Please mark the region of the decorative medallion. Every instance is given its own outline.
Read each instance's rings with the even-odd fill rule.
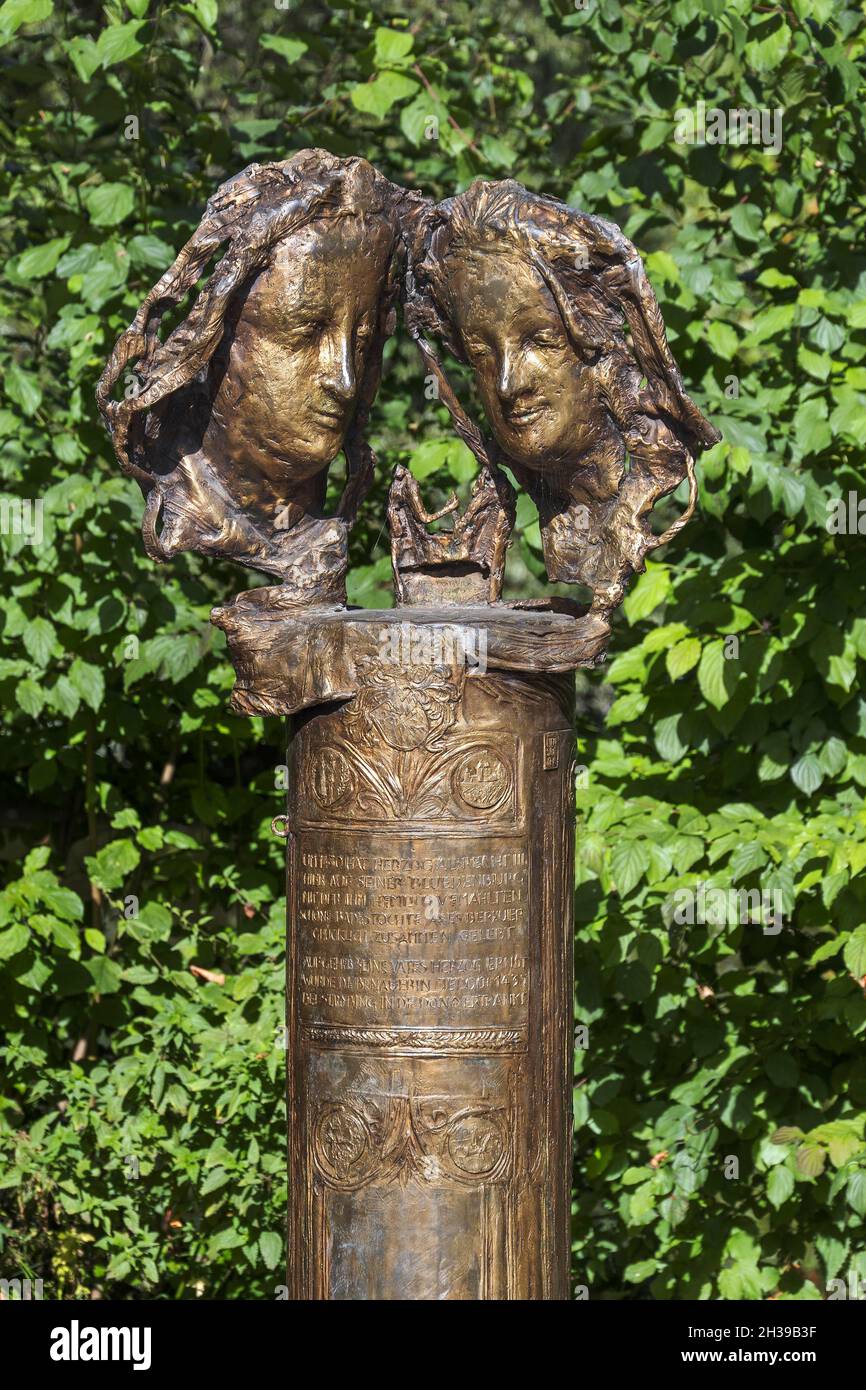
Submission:
[[[474,809],[489,811],[500,806],[510,792],[512,780],[512,772],[506,761],[495,749],[481,746],[464,755],[457,763],[451,776],[451,787],[457,801]]]
[[[464,1115],[453,1123],[448,1142],[448,1152],[455,1166],[466,1173],[478,1176],[492,1173],[500,1163],[505,1149],[504,1135],[495,1115],[489,1112]]]
[[[315,1129],[314,1145],[318,1164],[324,1174],[339,1183],[345,1182],[359,1166],[367,1153],[371,1141],[366,1123],[356,1111],[341,1103],[332,1103],[320,1112]]]
[[[355,792],[356,779],[347,759],[339,749],[325,744],[317,749],[311,761],[309,776],[309,788],[316,802],[325,810],[333,809]]]

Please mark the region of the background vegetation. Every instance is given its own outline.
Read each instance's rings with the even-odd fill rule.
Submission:
[[[225,713],[232,675],[208,611],[249,577],[186,555],[159,569],[142,552],[139,490],[119,475],[93,405],[94,382],[116,336],[195,223],[215,184],[250,161],[280,158],[308,144],[369,157],[390,177],[443,197],[477,176],[510,176],[618,222],[644,253],[686,381],[725,438],[702,462],[701,515],[634,586],[616,629],[610,666],[581,682],[583,786],[578,794],[577,1019],[589,1029],[576,1061],[575,1280],[594,1297],[822,1297],[831,1278],[866,1277],[866,924],[866,757],[864,537],[827,530],[832,498],[866,494],[861,439],[866,386],[866,264],[862,194],[864,10],[848,0],[676,0],[672,3],[545,0],[415,0],[405,7],[322,0],[129,0],[98,7],[59,0],[5,0],[0,9],[3,276],[0,347],[2,497],[44,499],[43,543],[4,531],[0,629],[3,893],[0,899],[0,1275],[43,1277],[46,1296],[271,1298],[280,1282],[286,1205],[281,1041],[283,920],[281,849],[269,831],[284,743],[280,724]],[[382,481],[355,534],[355,602],[387,603],[381,492],[395,462],[410,458],[431,494],[467,480],[465,463],[407,345],[394,342],[374,422]],[[781,892],[786,922],[778,935],[732,922],[678,926],[670,916],[671,893],[701,883]],[[676,111],[696,106],[784,108],[783,149],[675,142]],[[539,592],[544,582],[536,520],[526,499],[507,574],[511,592]]]

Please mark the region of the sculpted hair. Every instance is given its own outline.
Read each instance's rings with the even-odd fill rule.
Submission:
[[[271,265],[280,241],[317,220],[340,218],[384,219],[394,227],[394,247],[380,305],[376,336],[371,345],[357,406],[344,446],[350,479],[370,475],[373,459],[363,434],[379,377],[382,347],[394,324],[393,303],[398,286],[401,246],[397,225],[397,207],[403,193],[361,158],[342,159],[312,148],[276,164],[252,164],[222,185],[208,201],[202,221],[169,268],[145,297],[128,329],[119,337],[99,381],[96,396],[122,470],[139,481],[158,509],[159,477],[150,466],[162,431],[166,407],[183,387],[204,382],[207,366],[222,341],[232,300],[256,274]],[[162,318],[193,290],[214,255],[225,245],[225,250],[183,321],[162,342],[159,331]],[[127,399],[113,401],[111,393],[125,369],[134,373],[141,388]]]

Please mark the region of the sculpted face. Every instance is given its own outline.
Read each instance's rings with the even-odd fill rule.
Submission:
[[[448,260],[450,313],[475,378],[484,409],[500,447],[519,464],[538,471],[554,471],[579,461],[608,427],[592,369],[582,363],[569,342],[558,308],[539,274],[525,258],[498,250],[494,252],[460,251]]]
[[[278,248],[273,265],[258,276],[239,308],[227,352],[213,361],[222,374],[204,443],[205,452],[218,463],[223,462],[235,478],[245,471],[261,474],[276,486],[302,483],[321,473],[339,452],[355,409],[371,342],[375,336],[391,246],[391,233],[384,224],[350,217],[315,223],[285,239]]]

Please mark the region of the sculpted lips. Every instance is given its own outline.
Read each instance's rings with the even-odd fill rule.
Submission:
[[[546,409],[546,403],[542,401],[513,408],[506,411],[506,418],[511,425],[519,426],[530,423],[536,419]]]
[[[345,414],[344,410],[336,406],[332,407],[323,406],[313,408],[312,413],[316,419],[333,426],[338,426],[342,424]]]

